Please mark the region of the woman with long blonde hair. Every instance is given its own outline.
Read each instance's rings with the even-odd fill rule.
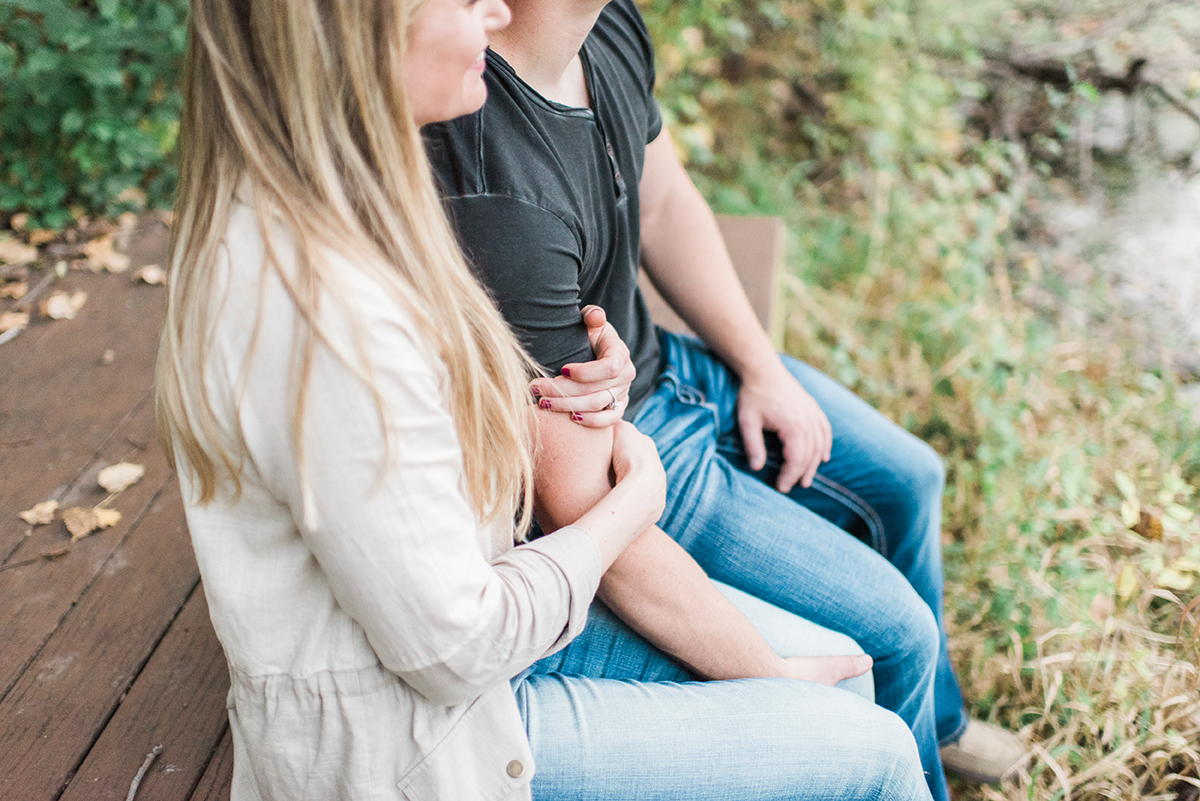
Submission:
[[[652,445],[626,425],[617,428],[617,484],[604,502],[571,526],[513,550],[513,514],[523,528],[529,516],[530,441],[526,359],[464,264],[439,208],[419,137],[419,124],[473,110],[482,102],[481,57],[489,30],[508,21],[502,0],[258,2],[198,0],[192,4],[180,185],[172,247],[170,296],[157,373],[159,420],[178,464],[190,528],[216,628],[231,667],[230,715],[235,743],[235,797],[334,798],[387,795],[418,762],[426,767],[408,779],[413,787],[455,785],[463,795],[494,795],[497,785],[525,786],[528,748],[507,680],[582,627],[601,572],[626,542],[658,518],[663,483]],[[456,72],[448,87],[431,82],[431,57],[441,73]]]
[[[482,79],[487,34],[509,21],[504,0],[192,0],[182,139],[181,179],[172,242],[169,299],[156,376],[159,423],[178,470],[191,534],[215,627],[230,668],[229,716],[234,746],[233,799],[264,799],[605,797],[665,796],[653,784],[575,781],[572,788],[531,785],[535,756],[557,765],[563,749],[621,774],[604,752],[627,735],[654,736],[666,707],[692,715],[692,744],[706,757],[727,751],[729,714],[761,713],[760,733],[788,746],[780,763],[760,766],[757,797],[798,797],[809,775],[799,758],[818,721],[844,720],[837,742],[863,741],[862,726],[872,727],[871,769],[865,769],[854,747],[839,751],[854,789],[836,797],[919,798],[915,748],[901,721],[844,690],[786,679],[688,684],[688,673],[590,605],[603,573],[662,513],[665,481],[652,443],[614,413],[631,378],[621,366],[574,400],[585,424],[611,426],[611,487],[569,523],[528,543],[535,445],[528,380],[532,366],[463,261],[437,200],[419,126],[476,110],[487,96]],[[641,683],[617,680],[616,663],[582,674],[556,662],[557,680],[545,664],[585,628],[608,632],[642,663]],[[692,760],[671,769],[679,796],[701,798]],[[557,725],[586,736],[588,709],[618,717],[592,721],[607,746],[557,736]],[[754,641],[756,652],[782,677],[793,666]],[[798,624],[776,609],[769,623],[792,637]],[[738,735],[744,752],[763,752],[761,739]],[[654,749],[636,748],[642,759],[660,760]]]

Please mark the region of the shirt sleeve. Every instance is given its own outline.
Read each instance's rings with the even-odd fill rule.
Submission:
[[[382,664],[431,701],[447,705],[477,697],[491,685],[510,678],[581,631],[600,577],[600,551],[584,530],[571,526],[489,560],[485,555],[486,538],[464,493],[461,450],[447,402],[444,371],[422,342],[410,318],[383,290],[360,288],[352,293],[354,321],[323,310],[325,342],[314,353],[303,428],[305,472],[301,472],[288,435],[290,395],[271,382],[251,383],[242,406],[242,422],[258,471],[287,505],[339,606],[359,625]],[[388,433],[386,440],[376,400],[363,379],[365,365],[378,392]]]
[[[643,20],[635,7],[634,12],[637,16],[639,32],[644,39],[645,54],[644,67],[644,89],[646,101],[646,144],[653,142],[659,135],[663,128],[662,116],[654,94],[656,79],[656,71],[651,38]]]
[[[496,302],[502,314],[532,358],[552,374],[557,374],[565,364],[594,359],[581,313],[581,294],[579,278],[583,262],[582,245],[572,229],[559,217],[544,208],[519,199],[500,195],[476,195],[447,198],[447,207],[467,259]]]
[[[655,140],[661,132],[663,125],[661,113],[654,96],[656,73],[652,38],[638,7],[633,0],[615,0],[606,10],[622,21],[619,24],[623,35],[630,42],[625,53],[636,61],[634,69],[640,81],[640,89],[646,103],[646,145]]]

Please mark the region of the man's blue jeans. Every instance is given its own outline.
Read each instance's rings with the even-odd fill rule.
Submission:
[[[667,505],[660,526],[694,556],[709,576],[828,628],[848,634],[875,659],[874,673],[877,703],[896,712],[913,730],[934,798],[948,798],[937,746],[960,736],[967,723],[962,696],[949,661],[942,612],[940,517],[944,469],[935,451],[894,424],[828,376],[788,356],[781,359],[828,416],[834,435],[831,460],[820,468],[812,486],[781,495],[771,485],[781,463],[778,442],[769,443],[768,465],[759,474],[750,473],[736,422],[737,378],[696,339],[662,332],[663,370],[656,390],[638,412],[634,425],[655,440],[667,475]]]
[[[564,649],[540,661],[511,681],[536,763],[531,788],[534,801],[700,801],[734,799],[741,801],[926,801],[930,798],[912,733],[898,716],[871,703],[870,674],[831,688],[809,682],[779,679],[698,682],[596,601],[584,631]],[[861,653],[855,642],[718,583],[718,587],[740,609],[780,656]]]

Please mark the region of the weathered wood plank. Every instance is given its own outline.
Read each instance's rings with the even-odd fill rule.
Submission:
[[[186,801],[200,779],[227,725],[225,702],[228,685],[228,673],[223,653],[212,629],[202,588],[197,587],[127,694],[59,801],[124,800],[131,780],[147,755],[158,744],[163,749],[139,784],[138,797],[166,801]]]
[[[231,786],[233,766],[233,751],[231,735],[227,725],[225,732],[217,746],[202,778],[189,801],[229,801],[231,794]]]
[[[88,299],[74,320],[37,323],[0,349],[0,459],[5,465],[5,481],[0,483],[0,558],[7,556],[18,546],[29,528],[15,514],[39,502],[56,497],[72,482],[151,387],[159,324],[165,300],[164,287],[130,283],[129,275],[95,275],[71,271],[54,289],[87,291]],[[166,258],[165,228],[136,239],[129,252],[134,265]],[[104,364],[103,353],[113,351],[112,364]]]
[[[79,766],[109,718],[199,580],[184,523],[178,487],[173,481],[162,491],[149,510],[107,560],[99,574],[0,704],[0,798],[55,799]]]
[[[6,563],[12,568],[0,572],[0,661],[0,699],[5,696],[79,598],[104,570],[112,570],[114,552],[150,507],[152,501],[168,482],[175,483],[162,450],[154,443],[153,405],[148,394],[132,416],[125,420],[89,465],[81,465],[81,477],[62,494],[66,505],[93,506],[106,496],[95,480],[101,466],[126,460],[144,464],[147,474],[108,504],[122,513],[122,520],[115,526],[72,544],[67,554],[51,561],[42,559],[39,555],[68,544],[69,536],[61,519],[35,529],[32,535],[24,539]],[[131,442],[150,443],[139,451]]]
[[[776,217],[730,216],[717,215],[717,222],[737,273],[752,307],[764,329],[774,337],[778,323],[776,308],[777,286],[784,256],[785,230],[782,220]],[[653,286],[643,270],[639,277],[639,285],[655,323],[671,331],[690,333],[690,329],[669,307]]]

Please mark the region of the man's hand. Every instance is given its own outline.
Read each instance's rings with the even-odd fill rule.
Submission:
[[[873,661],[869,655],[859,654],[857,655],[805,657],[792,657],[785,659],[786,677],[796,679],[810,681],[834,687],[840,681],[861,675],[871,668]]]
[[[832,444],[831,427],[826,416],[812,397],[780,363],[765,373],[743,378],[738,400],[738,419],[745,450],[751,469],[755,471],[762,469],[767,461],[763,430],[774,431],[782,442],[784,462],[776,482],[776,488],[785,494],[799,481],[802,487],[809,487],[821,463],[830,460]]]
[[[582,311],[595,359],[594,361],[564,365],[561,376],[536,379],[530,383],[530,390],[543,409],[571,414],[572,421],[588,427],[601,428],[613,425],[622,419],[622,413],[628,404],[630,386],[636,374],[628,348],[607,320],[604,310],[591,304]]]

